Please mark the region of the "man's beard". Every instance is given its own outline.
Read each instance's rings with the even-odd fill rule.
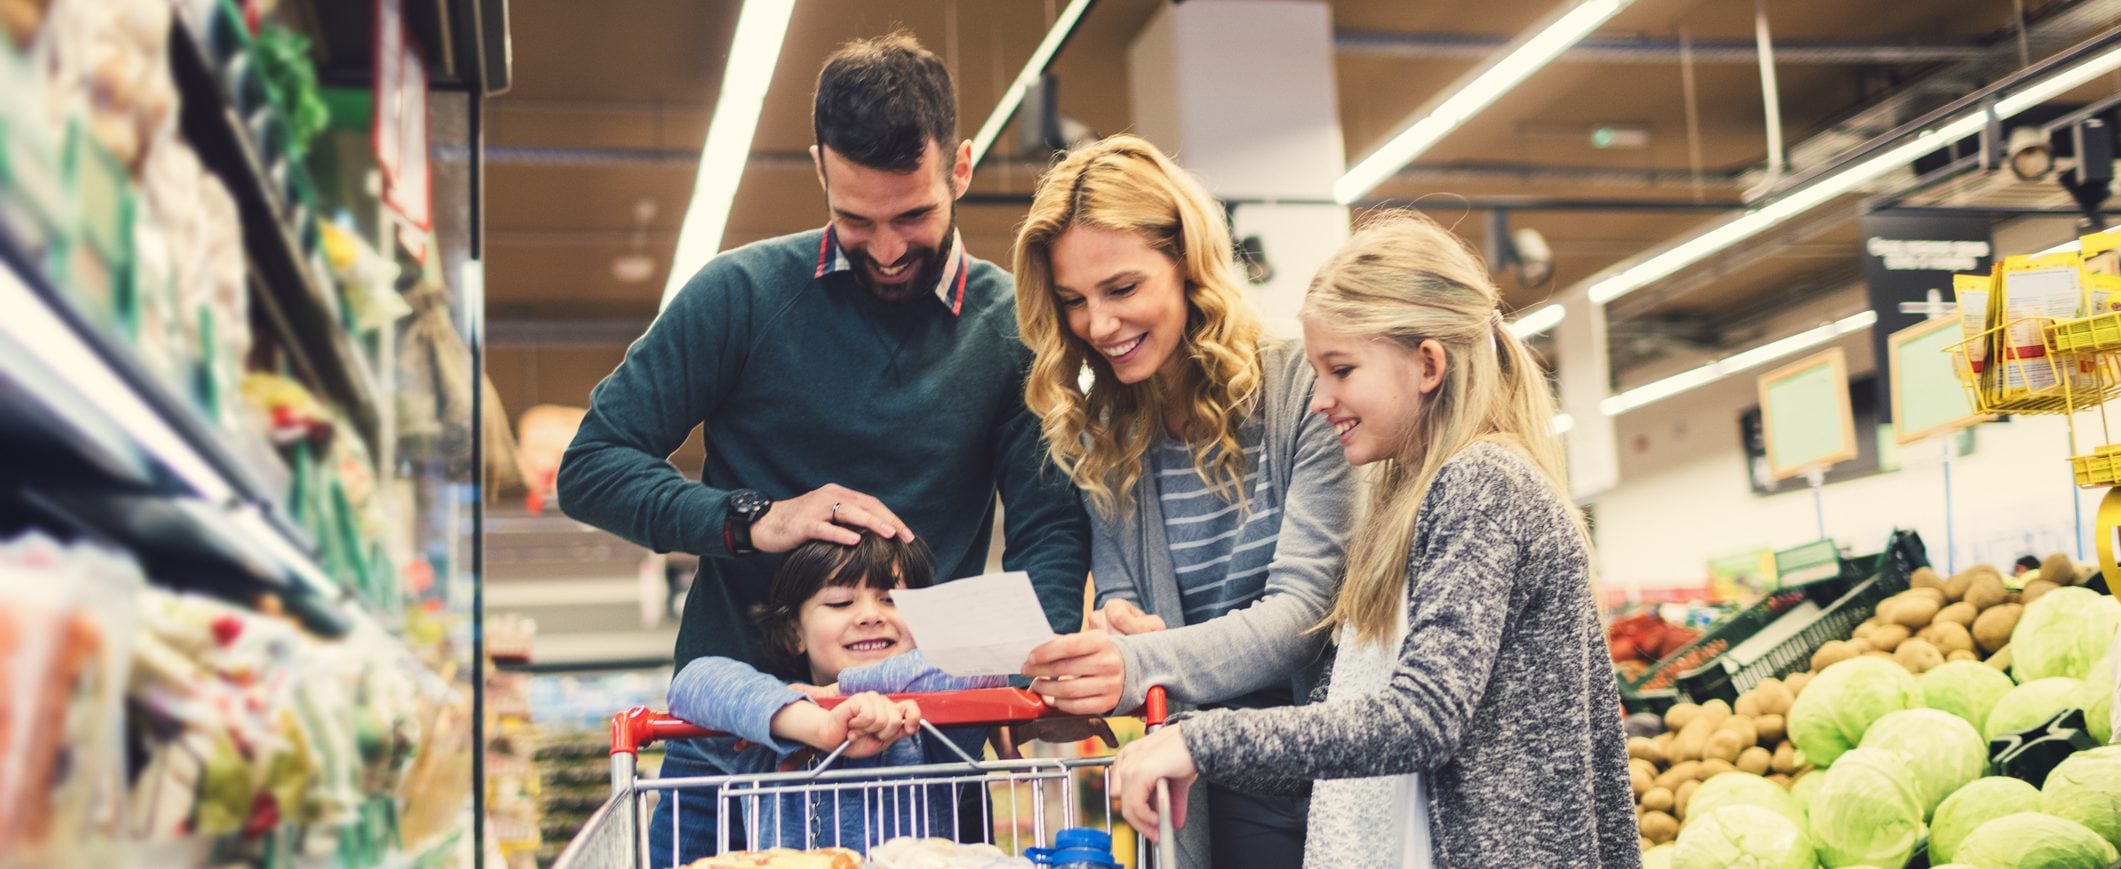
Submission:
[[[933,247],[910,247],[900,262],[914,262],[913,277],[907,282],[895,284],[878,284],[870,271],[875,262],[864,249],[849,249],[845,251],[859,286],[881,300],[889,302],[905,302],[934,292],[941,280],[947,251]],[[954,206],[952,219],[943,237],[943,245],[947,246],[956,236],[957,226]]]

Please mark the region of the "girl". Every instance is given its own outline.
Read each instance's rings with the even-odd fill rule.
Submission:
[[[1025,392],[1056,462],[1080,489],[1092,518],[1092,574],[1101,611],[1091,614],[1091,630],[1057,639],[1033,652],[1023,671],[1050,702],[1067,712],[1093,715],[1138,708],[1148,685],[1164,685],[1176,701],[1236,708],[1285,707],[1310,695],[1323,638],[1305,631],[1324,617],[1343,555],[1352,480],[1325,421],[1306,414],[1314,379],[1295,343],[1267,339],[1233,272],[1225,212],[1193,179],[1144,139],[1117,135],[1071,155],[1043,177],[1017,242],[1014,265],[1020,333],[1035,355]],[[1264,796],[1215,784],[1206,789],[1215,835],[1197,825],[1179,845],[1187,865],[1287,867],[1301,858],[1305,810],[1301,798]]]
[[[864,531],[856,546],[813,540],[790,553],[776,573],[765,604],[754,615],[771,675],[729,658],[696,658],[673,679],[668,698],[671,715],[732,737],[699,741],[708,768],[672,770],[667,759],[661,776],[767,773],[806,762],[800,755],[824,755],[849,743],[834,769],[960,761],[950,749],[917,736],[921,712],[913,701],[893,702],[882,695],[1003,686],[1003,677],[954,678],[926,663],[890,599],[893,589],[927,587],[933,583],[933,559],[920,539],[905,542]],[[880,806],[865,805],[874,790],[819,795],[731,801],[748,817],[731,819],[733,830],[756,831],[753,848],[835,846],[864,850],[893,835],[955,835],[952,811],[958,800],[946,787],[929,794],[890,793],[877,797]],[[685,814],[675,866],[715,852],[715,795],[696,791],[681,800]],[[658,804],[649,841],[652,848],[671,849],[671,799]],[[976,758],[983,749],[983,730],[952,729],[950,739]],[[812,699],[833,694],[848,698],[829,712]]]
[[[1308,355],[1320,379],[1312,409],[1333,425],[1349,465],[1370,466],[1369,493],[1328,627],[1338,640],[1326,701],[1292,709],[1204,711],[1121,750],[1114,774],[1126,817],[1138,829],[1155,830],[1154,782],[1205,780],[1261,789],[1298,787],[1315,780],[1305,863],[1314,866],[1637,866],[1640,860],[1615,682],[1593,603],[1586,530],[1566,491],[1561,446],[1550,430],[1553,406],[1540,362],[1505,328],[1487,271],[1465,244],[1426,218],[1399,214],[1361,229],[1314,279],[1301,310]]]

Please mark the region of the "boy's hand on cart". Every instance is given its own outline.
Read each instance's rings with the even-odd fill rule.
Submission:
[[[1156,785],[1159,780],[1169,780],[1171,822],[1174,829],[1184,825],[1187,812],[1186,794],[1194,780],[1198,778],[1198,770],[1180,734],[1181,724],[1172,724],[1121,748],[1112,766],[1112,788],[1120,796],[1122,813],[1128,823],[1154,841],[1159,839],[1159,814],[1156,803]]]
[[[832,710],[825,731],[820,734],[829,744],[825,748],[836,748],[844,741],[849,743],[844,756],[851,758],[866,758],[880,753],[888,746],[918,730],[920,718],[919,708],[914,701],[894,701],[872,691],[850,696]]]
[[[1020,671],[1024,675],[1034,677],[1030,690],[1040,695],[1049,706],[1066,713],[1077,715],[1102,715],[1112,712],[1120,699],[1126,665],[1109,632],[1091,628],[1079,633],[1059,636],[1033,649]]]
[[[1167,625],[1161,617],[1146,613],[1133,603],[1122,599],[1115,598],[1110,600],[1100,609],[1089,613],[1085,628],[1103,630],[1116,635],[1130,635],[1148,633],[1165,630]]]
[[[790,683],[789,687],[814,701],[828,698],[839,697],[839,692],[836,683],[827,684],[822,686],[799,683]]]

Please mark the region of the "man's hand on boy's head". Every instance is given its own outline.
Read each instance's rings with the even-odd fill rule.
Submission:
[[[877,498],[837,484],[828,484],[808,493],[773,503],[750,529],[752,546],[759,551],[773,553],[787,552],[810,540],[820,540],[851,546],[860,543],[860,531],[865,529],[884,537],[910,542],[914,539],[911,529]]]

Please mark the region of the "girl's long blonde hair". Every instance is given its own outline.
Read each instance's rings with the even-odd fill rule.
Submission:
[[[1555,408],[1545,371],[1536,355],[1503,325],[1498,308],[1499,294],[1480,259],[1466,243],[1430,219],[1411,211],[1384,214],[1365,225],[1317,272],[1300,309],[1300,318],[1313,328],[1342,335],[1390,342],[1409,351],[1432,339],[1444,347],[1445,369],[1440,386],[1420,400],[1417,413],[1394,455],[1371,465],[1360,527],[1351,538],[1341,593],[1322,627],[1353,626],[1359,642],[1385,641],[1393,635],[1420,507],[1444,463],[1477,441],[1496,441],[1526,454],[1584,530],[1568,492],[1563,445],[1551,429]]]
[[[1178,408],[1200,478],[1229,502],[1240,501],[1246,468],[1237,432],[1258,402],[1262,379],[1258,348],[1262,328],[1233,273],[1230,235],[1222,209],[1197,181],[1146,140],[1118,134],[1069,155],[1041,178],[1027,217],[1019,231],[1013,258],[1019,331],[1035,357],[1024,389],[1027,406],[1038,415],[1053,459],[1103,516],[1111,517],[1131,504],[1131,492],[1142,476],[1142,458],[1169,409]],[[1052,286],[1050,252],[1053,242],[1076,225],[1134,234],[1182,267],[1188,314],[1180,353],[1185,363],[1174,382],[1119,383],[1106,359],[1069,331]],[[1086,363],[1094,375],[1086,392],[1079,381]]]

